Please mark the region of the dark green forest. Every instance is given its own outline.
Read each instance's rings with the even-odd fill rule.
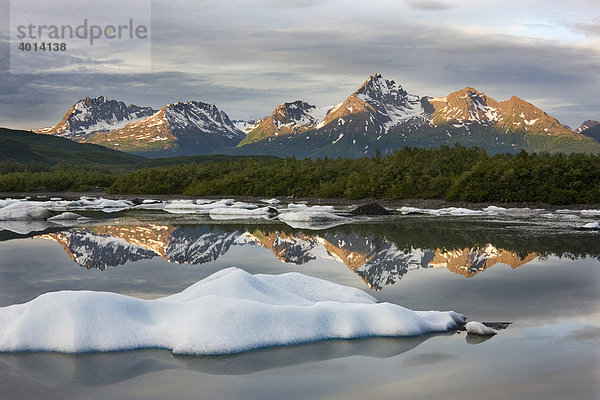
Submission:
[[[587,204],[600,203],[600,156],[581,154],[530,154],[524,151],[516,155],[506,154],[488,155],[483,149],[458,146],[433,149],[406,148],[390,155],[356,159],[342,158],[333,159],[257,158],[224,158],[139,169],[127,172],[111,173],[106,168],[82,167],[65,164],[50,166],[39,163],[0,162],[0,192],[35,191],[83,191],[101,187],[113,194],[177,194],[193,196],[285,196],[360,199],[366,198],[385,199],[444,199],[450,201],[481,202],[538,202],[552,204]]]

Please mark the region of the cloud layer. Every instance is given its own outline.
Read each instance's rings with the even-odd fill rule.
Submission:
[[[0,125],[24,128],[34,128],[55,123],[72,103],[81,97],[102,95],[131,103],[159,107],[169,102],[194,99],[217,104],[234,119],[266,116],[279,102],[302,99],[318,105],[338,103],[353,91],[370,75],[378,72],[401,83],[409,92],[421,95],[442,96],[466,86],[473,86],[499,101],[516,95],[531,102],[570,125],[578,125],[583,119],[600,119],[600,100],[596,93],[600,87],[600,51],[597,20],[589,19],[600,10],[594,1],[577,0],[577,8],[570,4],[569,13],[558,1],[552,8],[547,2],[533,1],[517,3],[511,0],[503,3],[466,1],[458,3],[442,1],[370,2],[302,0],[283,3],[265,0],[250,2],[235,1],[227,2],[207,1],[196,3],[176,1],[153,3],[152,36],[152,73],[127,75],[95,74],[0,75]]]

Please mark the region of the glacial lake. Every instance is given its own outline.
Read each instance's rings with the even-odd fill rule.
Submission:
[[[89,212],[92,221],[74,226],[40,226],[35,229],[0,230],[0,306],[26,302],[44,293],[66,289],[108,291],[148,299],[171,295],[220,270],[234,266],[252,273],[278,274],[293,271],[362,289],[381,301],[391,302],[415,310],[454,310],[467,316],[469,320],[512,323],[492,338],[453,332],[408,338],[376,338],[328,341],[258,350],[236,355],[206,357],[173,355],[167,350],[153,349],[110,353],[66,354],[29,352],[0,354],[0,391],[2,399],[191,399],[436,399],[600,399],[600,233],[576,230],[574,220],[567,217],[497,215],[462,216],[400,215],[357,219],[351,223],[324,229],[295,229],[275,219],[213,220],[206,215],[127,210],[114,213]]]

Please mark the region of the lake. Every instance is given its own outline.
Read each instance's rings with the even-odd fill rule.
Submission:
[[[576,231],[572,213],[521,215],[494,214],[477,216],[428,215],[402,215],[356,218],[353,222],[320,229],[298,229],[271,218],[216,220],[202,214],[170,214],[159,211],[130,209],[113,213],[87,212],[90,222],[66,226],[45,225],[0,231],[0,306],[26,302],[44,293],[66,289],[108,291],[150,300],[173,294],[218,271],[235,265],[251,273],[279,274],[293,271],[362,289],[383,302],[390,302],[415,310],[454,310],[467,316],[469,320],[512,323],[492,337],[475,336],[461,331],[407,338],[374,338],[329,341],[264,349],[228,356],[178,356],[167,350],[151,349],[110,353],[65,354],[37,352],[0,354],[0,391],[3,399],[122,398],[164,399],[213,398],[236,399],[396,399],[400,398],[529,399],[600,398],[600,236],[597,231]]]

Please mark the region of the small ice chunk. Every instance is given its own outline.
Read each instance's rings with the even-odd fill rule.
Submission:
[[[270,198],[272,199],[266,199],[260,200],[264,203],[272,205],[276,205],[280,203],[280,200],[279,200],[275,198]]]
[[[600,222],[590,222],[592,223],[588,223],[582,226],[581,225],[581,229],[599,230],[600,228]]]
[[[314,222],[323,221],[342,220],[347,218],[325,211],[313,211],[312,208],[306,211],[299,211],[289,212],[279,215],[279,219],[285,222]]]
[[[585,209],[580,211],[582,215],[591,216],[600,216],[600,210],[596,209]]]
[[[423,209],[418,208],[414,207],[404,206],[396,210],[400,212],[400,213],[404,215],[417,214],[423,214],[425,213]]]
[[[76,213],[70,212],[65,212],[63,213],[47,219],[52,222],[58,221],[82,221],[91,220],[90,218],[86,217],[84,217]]]
[[[492,329],[479,322],[473,321],[471,321],[466,324],[466,327],[467,333],[472,334],[478,335],[487,336],[495,335],[497,333]]]
[[[250,210],[258,209],[259,208],[257,205],[243,202],[234,202],[234,203],[230,205],[230,207],[235,208],[245,209]]]
[[[289,209],[304,209],[308,207],[306,204],[298,203],[289,203],[287,207]]]
[[[328,205],[314,205],[308,208],[312,211],[320,211],[333,212],[334,210],[334,206]]]
[[[232,207],[226,207],[214,208],[210,210],[209,214],[212,219],[222,220],[223,219],[253,218],[260,218],[264,217],[273,216],[277,214],[277,210],[274,208],[269,206],[261,208],[251,209]]]

